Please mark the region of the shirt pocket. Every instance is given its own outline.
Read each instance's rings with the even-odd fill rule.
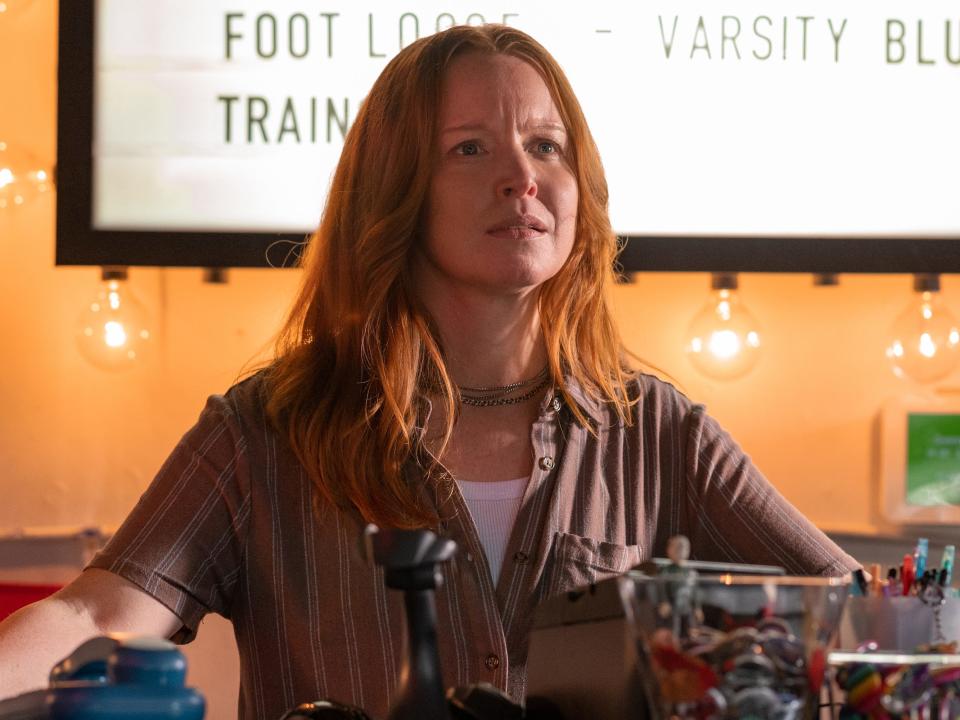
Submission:
[[[549,578],[547,596],[554,596],[623,573],[641,562],[643,558],[641,545],[622,545],[562,532],[556,532],[550,557]]]

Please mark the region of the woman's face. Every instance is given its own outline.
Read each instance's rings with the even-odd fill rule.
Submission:
[[[467,54],[453,61],[445,74],[438,128],[439,156],[429,189],[424,253],[427,263],[426,271],[442,282],[492,293],[509,293],[538,286],[556,274],[570,254],[575,235],[578,187],[569,163],[567,135],[549,90],[535,69],[522,60],[504,55]]]

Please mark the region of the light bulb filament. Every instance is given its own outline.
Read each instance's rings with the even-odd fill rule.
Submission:
[[[122,347],[127,341],[127,334],[122,324],[116,321],[107,321],[104,326],[104,341],[108,347],[117,348]]]
[[[734,357],[740,352],[741,346],[740,340],[736,332],[732,330],[719,330],[711,333],[708,345],[709,352],[717,358],[723,360],[728,360]]]
[[[920,335],[918,349],[921,354],[928,358],[931,358],[935,356],[937,352],[937,345],[928,332],[924,332]]]
[[[718,302],[717,307],[717,316],[723,321],[729,321],[731,316],[730,302],[725,299]]]

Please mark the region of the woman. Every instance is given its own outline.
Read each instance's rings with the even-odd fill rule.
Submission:
[[[573,92],[556,62],[533,39],[509,27],[458,27],[416,42],[393,59],[375,84],[348,135],[320,227],[309,246],[302,287],[272,365],[220,396],[214,396],[115,538],[80,578],[54,599],[25,610],[2,627],[0,653],[41,626],[70,628],[57,646],[27,661],[44,670],[83,637],[105,630],[129,629],[189,640],[206,612],[220,612],[234,622],[242,666],[241,717],[270,718],[309,698],[333,697],[384,717],[398,679],[403,617],[399,595],[385,591],[381,574],[364,559],[360,541],[364,524],[434,528],[460,544],[438,597],[439,635],[446,684],[488,682],[523,698],[527,640],[536,603],[549,596],[618,572],[664,550],[670,535],[687,535],[695,558],[782,564],[792,573],[841,574],[856,565],[777,494],[713,420],[670,386],[629,370],[606,303],[617,246],[607,215],[607,191],[600,160]]]

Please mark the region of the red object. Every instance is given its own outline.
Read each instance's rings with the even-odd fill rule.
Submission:
[[[913,556],[909,554],[905,554],[903,559],[902,580],[902,593],[904,597],[908,596],[912,587],[915,575]]]
[[[664,645],[654,645],[652,649],[653,658],[660,667],[668,673],[689,673],[687,680],[697,680],[690,688],[694,699],[701,697],[709,688],[718,686],[719,682],[715,672],[701,659],[692,655],[684,653],[672,647]]]
[[[814,696],[819,696],[820,691],[826,670],[827,658],[825,651],[822,647],[816,647],[811,654],[807,669],[808,675],[808,680],[811,691]]]
[[[49,596],[61,589],[62,585],[11,583],[0,583],[0,620],[2,620],[20,608]]]

